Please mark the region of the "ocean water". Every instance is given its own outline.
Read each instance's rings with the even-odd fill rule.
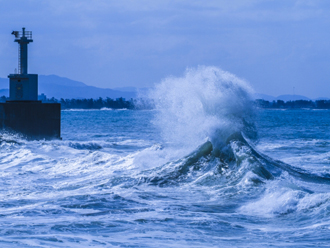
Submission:
[[[231,74],[214,67],[202,67],[187,71],[182,78],[168,78],[159,83],[149,96],[155,105],[155,110],[72,110],[62,111],[62,140],[44,141],[28,141],[16,134],[1,133],[0,143],[0,247],[313,247],[328,247],[330,238],[330,110],[266,110],[254,108],[250,101],[250,87],[243,81]]]

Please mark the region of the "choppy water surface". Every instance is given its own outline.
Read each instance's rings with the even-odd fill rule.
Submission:
[[[330,221],[330,134],[329,130],[330,112],[326,110],[253,110],[244,103],[246,87],[230,75],[224,75],[221,71],[205,69],[189,73],[177,85],[184,88],[187,80],[185,95],[167,81],[162,82],[153,94],[160,99],[154,111],[112,110],[62,111],[62,141],[27,141],[15,135],[2,134],[0,148],[0,247],[193,247],[263,247],[267,246],[296,247],[313,246],[324,247],[329,245]],[[203,81],[203,91],[198,87]],[[196,78],[195,84],[190,77]],[[182,95],[179,99],[175,92]]]

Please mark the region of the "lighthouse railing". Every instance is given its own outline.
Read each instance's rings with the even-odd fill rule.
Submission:
[[[19,38],[26,37],[28,39],[32,39],[32,31],[25,31],[25,33],[23,37],[23,32],[21,31],[14,31],[13,34],[14,34],[16,39],[21,39]]]

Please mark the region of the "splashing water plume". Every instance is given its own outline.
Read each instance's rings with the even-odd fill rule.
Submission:
[[[253,112],[251,95],[252,90],[248,84],[243,80],[230,73],[215,67],[200,66],[196,69],[187,69],[183,77],[171,77],[167,78],[157,85],[154,90],[150,92],[149,98],[153,100],[158,111],[154,123],[158,126],[165,141],[178,146],[195,147],[202,143],[205,139],[209,139],[216,146],[221,146],[232,133],[243,130],[244,124],[244,120],[249,119]]]

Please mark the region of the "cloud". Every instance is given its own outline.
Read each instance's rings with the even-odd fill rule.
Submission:
[[[155,0],[104,0],[54,1],[28,0],[24,1],[14,0],[8,1],[0,0],[0,36],[1,44],[0,53],[3,60],[0,64],[0,76],[5,77],[17,63],[17,48],[10,34],[13,29],[20,29],[24,26],[33,31],[34,42],[30,46],[30,69],[41,74],[55,74],[82,81],[88,84],[104,87],[131,86],[134,80],[136,86],[149,86],[169,74],[179,75],[187,66],[192,67],[202,64],[219,66],[249,80],[258,89],[265,92],[280,80],[288,82],[299,75],[294,64],[303,70],[302,75],[309,70],[303,69],[307,66],[309,58],[314,61],[322,55],[322,64],[318,67],[323,68],[329,65],[324,56],[329,57],[329,35],[327,31],[330,20],[330,1],[286,0],[212,0],[208,1],[194,0]],[[317,76],[324,83],[327,73]],[[265,77],[269,86],[265,86]]]

